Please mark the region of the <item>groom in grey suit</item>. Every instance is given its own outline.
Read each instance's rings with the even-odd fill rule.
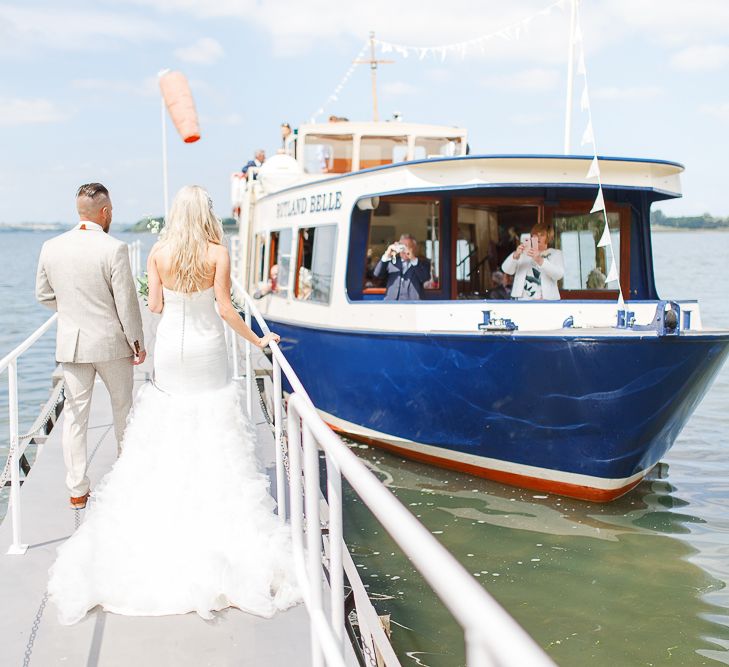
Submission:
[[[56,359],[62,364],[65,400],[62,444],[72,508],[84,508],[90,491],[87,473],[87,427],[94,381],[97,373],[105,384],[111,399],[116,440],[120,448],[133,396],[133,366],[143,363],[145,355],[141,315],[126,244],[108,235],[112,217],[112,206],[108,191],[101,183],[81,185],[77,193],[76,203],[80,221],[72,230],[46,241],[41,250],[36,279],[36,297],[40,303],[58,312]]]

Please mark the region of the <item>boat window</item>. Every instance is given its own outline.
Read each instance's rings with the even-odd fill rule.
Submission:
[[[275,264],[278,264],[278,273],[275,294],[282,296],[287,296],[288,294],[290,279],[291,252],[292,240],[292,229],[285,229],[277,232],[271,232],[272,242],[272,248],[275,246],[276,251],[274,255],[276,259]]]
[[[408,201],[388,200],[383,199],[371,214],[364,281],[365,293],[384,293],[385,277],[377,278],[373,275],[375,267],[389,245],[397,241],[404,234],[410,234],[418,243],[419,256],[429,258],[431,265],[431,280],[424,285],[426,290],[440,290],[440,223],[441,217],[439,200]]]
[[[610,246],[597,247],[604,230],[603,212],[591,213],[560,212],[555,210],[552,217],[555,236],[555,247],[561,250],[563,254],[565,269],[564,279],[559,283],[562,290],[618,290],[618,279],[606,283],[612,260]],[[620,251],[620,214],[616,212],[607,212],[612,246],[615,252],[615,261],[619,273]]]
[[[391,137],[385,137],[367,136],[361,138],[360,149],[360,169],[370,168],[405,160],[407,155],[407,136]]]
[[[266,271],[265,253],[266,249],[266,239],[264,234],[257,234],[255,238],[255,256],[253,268],[253,279],[254,283],[258,284],[267,280]]]
[[[297,299],[324,303],[328,303],[330,299],[336,242],[336,224],[306,228],[299,230],[299,246],[297,274],[295,289],[295,295]]]
[[[306,135],[304,147],[304,171],[309,174],[332,173],[346,173],[352,171],[353,135],[315,135]]]
[[[455,247],[455,297],[459,299],[508,298],[508,283],[512,277],[495,275],[508,255],[517,248],[521,234],[528,234],[531,229],[539,220],[539,207],[535,205],[502,205],[464,202],[458,204],[456,211],[457,233]]]
[[[424,159],[430,157],[446,157],[460,155],[462,154],[462,138],[458,137],[450,138],[446,137],[440,138],[430,138],[418,137],[415,140],[414,153],[414,159]]]

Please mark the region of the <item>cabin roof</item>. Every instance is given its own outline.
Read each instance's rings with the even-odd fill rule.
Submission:
[[[381,194],[405,192],[403,186],[410,191],[471,189],[500,186],[509,187],[597,187],[597,179],[586,177],[593,155],[525,154],[495,154],[439,157],[399,162],[336,175],[324,175],[320,178],[308,178],[291,186],[264,195],[261,200],[277,196],[283,193],[348,179],[383,175],[387,176],[387,187],[370,187],[362,184],[362,196],[370,196],[376,192]],[[601,169],[602,186],[608,189],[643,190],[656,193],[658,199],[682,197],[680,176],[685,167],[677,162],[659,159],[609,156],[598,156]],[[401,184],[396,174],[410,174],[409,178]],[[419,175],[423,176],[422,186],[416,182]]]
[[[340,135],[391,136],[404,136],[413,135],[421,137],[461,137],[465,139],[467,131],[464,127],[411,123],[396,121],[340,121],[334,122],[302,124],[298,128],[298,136],[310,134],[329,135],[335,136]]]

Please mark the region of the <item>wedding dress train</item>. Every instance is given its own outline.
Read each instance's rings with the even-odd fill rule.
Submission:
[[[255,433],[245,414],[238,386],[230,381],[222,322],[216,311],[212,288],[188,296],[164,289],[164,311],[158,327],[154,355],[155,382],[141,387],[126,428],[121,456],[94,491],[85,520],[72,537],[58,549],[58,557],[51,569],[48,591],[64,624],[76,623],[95,605],[119,614],[152,616],[193,612],[210,619],[213,612],[231,606],[266,618],[301,601],[295,578],[289,528],[276,518],[267,476],[261,472],[255,453]]]

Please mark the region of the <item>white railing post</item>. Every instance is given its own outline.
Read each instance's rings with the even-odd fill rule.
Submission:
[[[307,551],[306,556],[309,587],[310,616],[314,617],[322,613],[323,609],[321,555],[321,530],[319,514],[319,479],[318,448],[308,425],[304,419],[303,428],[303,452],[306,524],[306,537]],[[311,651],[313,667],[323,667],[324,663],[321,645],[321,640],[312,621],[311,626]]]
[[[327,482],[327,499],[329,507],[329,556],[331,623],[338,641],[340,650],[344,652],[344,579],[342,550],[343,546],[342,501],[342,488],[341,473],[339,467],[331,456],[327,453],[326,458]]]
[[[283,522],[286,518],[286,499],[285,486],[286,480],[282,446],[282,426],[283,400],[281,378],[281,369],[278,361],[274,356],[273,361],[273,382],[274,404],[274,427],[275,449],[277,497],[279,519]]]
[[[468,667],[497,667],[498,663],[494,661],[483,642],[482,634],[475,630],[466,630],[464,634],[466,654],[466,663]]]
[[[252,370],[251,353],[251,343],[247,339],[245,342],[245,362],[246,384],[246,405],[248,416],[252,417],[252,406],[253,384]],[[244,312],[245,322],[250,329],[251,326],[251,314],[250,307],[247,301],[245,303]]]
[[[28,545],[22,544],[21,533],[20,476],[20,462],[18,414],[17,359],[13,358],[8,365],[9,415],[9,426],[11,461],[11,480],[10,503],[12,522],[12,531],[13,541],[7,552],[8,555],[22,555],[26,553]]]

